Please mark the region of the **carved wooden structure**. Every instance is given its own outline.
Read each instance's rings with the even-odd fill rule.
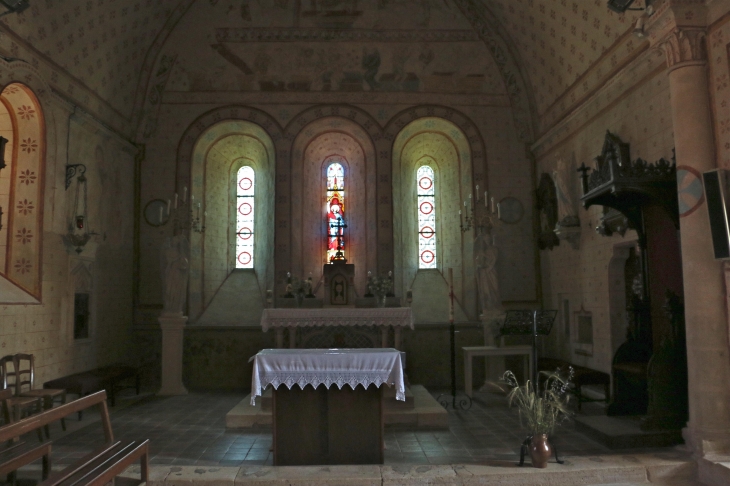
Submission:
[[[651,301],[649,259],[654,248],[648,248],[648,238],[657,226],[647,223],[647,215],[664,213],[664,221],[668,218],[676,231],[679,225],[675,162],[662,159],[653,164],[641,159],[631,160],[629,144],[623,142],[618,136],[607,131],[601,153],[596,159],[596,167],[591,170],[583,164],[580,168],[583,192],[582,201],[585,208],[595,205],[604,206],[603,216],[596,231],[608,237],[615,232],[622,234],[629,228],[636,229],[640,251],[641,278],[627,307],[628,321],[627,340],[617,350],[613,359],[613,401],[608,409],[608,415],[625,415],[646,414],[648,404],[663,394],[676,395],[682,393],[681,386],[686,391],[686,358],[684,362],[684,374],[677,372],[674,364],[678,359],[675,352],[664,349],[660,356],[655,353],[654,344],[656,323],[652,324]],[[684,385],[668,380],[657,380],[653,378],[665,375],[664,370],[670,369],[679,374],[678,380],[684,379]],[[654,420],[648,416],[647,423],[669,425],[670,421]],[[648,411],[653,415],[658,410],[654,407]],[[673,415],[682,415],[682,411],[677,409]],[[654,211],[658,207],[664,211]]]

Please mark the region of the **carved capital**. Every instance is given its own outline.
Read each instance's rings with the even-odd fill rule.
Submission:
[[[661,43],[661,46],[665,53],[667,66],[671,69],[678,64],[686,62],[704,62],[708,59],[705,44],[706,30],[702,28],[683,28],[674,30],[667,35]]]

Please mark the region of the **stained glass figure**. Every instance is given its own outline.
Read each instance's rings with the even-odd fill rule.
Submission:
[[[437,268],[436,245],[436,230],[435,185],[434,172],[432,168],[428,166],[421,166],[417,171],[416,179],[417,185],[417,200],[419,256],[419,269],[430,269]]]
[[[237,207],[236,256],[236,268],[254,268],[254,226],[255,204],[254,191],[255,193],[255,177],[254,170],[249,166],[242,166],[237,173]]]
[[[344,170],[343,166],[338,162],[332,162],[327,169],[327,186],[326,205],[325,209],[326,213],[327,235],[327,262],[346,262],[345,254],[346,240],[344,231],[347,226],[345,218],[345,203]]]

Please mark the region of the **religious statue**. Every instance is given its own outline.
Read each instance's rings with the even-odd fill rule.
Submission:
[[[561,157],[557,164],[557,168],[553,173],[553,178],[556,190],[558,221],[559,226],[575,226],[579,225],[579,220],[573,202],[569,183],[569,179],[571,172],[568,167],[568,163]]]
[[[163,298],[164,304],[163,311],[163,315],[182,315],[187,293],[187,286],[189,269],[190,249],[190,243],[185,235],[179,234],[165,240],[161,250],[161,271],[163,283]]]
[[[501,299],[498,282],[496,267],[498,252],[497,248],[493,244],[491,233],[482,225],[477,228],[477,235],[474,242],[474,253],[479,299],[482,313],[486,314],[487,312],[501,309]]]
[[[331,260],[345,260],[342,251],[344,248],[344,230],[347,226],[344,217],[344,212],[342,209],[338,198],[334,197],[330,202],[329,211],[327,215],[328,219],[329,233],[329,237],[328,250],[336,252],[335,255]]]

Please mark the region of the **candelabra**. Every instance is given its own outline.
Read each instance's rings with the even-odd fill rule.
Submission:
[[[177,234],[188,231],[195,232],[201,234],[205,232],[205,221],[208,212],[203,209],[200,200],[196,203],[195,198],[192,194],[188,202],[188,188],[184,187],[181,199],[175,192],[173,199],[167,199],[167,208],[160,207],[160,221],[173,219],[173,233]],[[186,209],[189,203],[189,210]],[[201,212],[203,213],[202,219]]]
[[[484,210],[479,210],[481,206],[479,189],[479,185],[476,185],[476,202],[472,202],[472,196],[470,193],[468,200],[463,202],[464,207],[463,212],[459,209],[460,224],[460,228],[463,233],[469,231],[473,228],[486,227],[490,230],[494,225],[493,217],[496,215],[500,220],[500,204],[495,202],[494,196],[490,200],[488,196],[488,191],[484,191],[483,197],[484,205]]]

